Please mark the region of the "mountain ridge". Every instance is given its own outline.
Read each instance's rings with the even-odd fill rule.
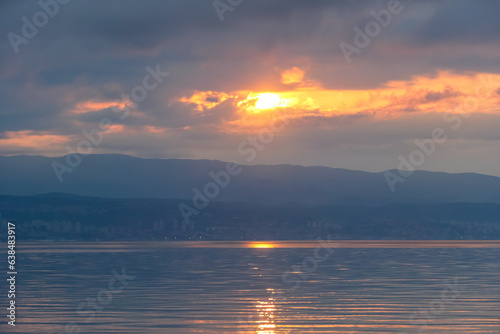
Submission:
[[[264,203],[274,205],[293,203],[310,206],[323,205],[385,205],[393,203],[409,203],[422,204],[463,202],[478,203],[500,203],[500,177],[473,173],[456,173],[416,171],[402,183],[397,184],[396,191],[391,193],[383,172],[370,172],[320,166],[280,165],[243,165],[241,174],[232,176],[228,186],[221,190],[214,201]],[[54,158],[41,156],[0,156],[0,195],[14,195],[25,196],[52,193],[64,193],[91,197],[114,198],[166,198],[192,200],[195,188],[203,192],[205,185],[213,181],[209,173],[218,173],[225,170],[227,163],[219,160],[163,159],[149,159],[117,154],[82,155],[81,164],[73,168],[71,172],[65,173],[63,182],[59,182],[51,164],[55,162],[64,164],[68,156]],[[399,173],[393,169],[388,172]]]

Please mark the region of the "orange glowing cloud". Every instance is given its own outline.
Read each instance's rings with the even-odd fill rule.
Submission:
[[[206,91],[195,91],[193,95],[190,98],[184,97],[178,100],[181,102],[193,104],[197,104],[195,110],[202,112],[206,109],[211,109],[220,104],[229,98],[234,97],[224,92]]]
[[[60,135],[53,135],[46,132],[38,132],[26,130],[24,131],[9,131],[5,132],[6,138],[0,138],[0,145],[5,147],[24,148],[31,148],[43,150],[44,149],[49,149],[54,146],[58,146],[67,142],[69,137]]]
[[[79,114],[98,111],[108,108],[115,107],[121,109],[125,108],[128,104],[126,102],[116,101],[96,101],[91,100],[83,102],[77,103],[70,113]]]
[[[106,133],[116,133],[123,132],[125,128],[125,126],[120,124],[112,124],[106,129]]]
[[[422,112],[447,112],[449,108],[460,104],[466,98],[476,96],[476,92],[480,93],[481,112],[498,112],[499,96],[495,93],[498,88],[494,83],[500,82],[500,75],[494,75],[477,73],[467,74],[455,74],[445,71],[440,71],[434,76],[417,76],[407,81],[393,81],[380,88],[364,90],[326,90],[320,87],[311,87],[282,92],[268,92],[268,94],[276,94],[280,101],[288,101],[283,105],[295,108],[300,114],[309,115],[311,110],[317,110],[324,116],[331,116],[341,114],[352,114],[367,111],[399,112],[411,107]],[[260,96],[254,93],[248,96]]]
[[[286,70],[281,73],[281,82],[284,84],[294,84],[302,82],[304,77],[304,71],[303,71],[297,67],[293,67],[291,68]]]
[[[118,124],[114,124],[109,126],[106,130],[106,134],[115,134],[119,133],[134,134],[150,134],[148,135],[157,134],[164,134],[167,132],[167,128],[163,128],[158,126],[133,126]]]
[[[289,117],[298,119],[310,116],[333,117],[340,115],[345,115],[363,113],[370,113],[375,118],[383,119],[397,117],[403,113],[414,112],[426,113],[431,112],[449,112],[461,105],[468,99],[474,98],[479,105],[473,112],[498,113],[500,98],[496,92],[499,87],[494,83],[500,83],[500,75],[494,75],[479,73],[458,74],[447,71],[440,71],[433,75],[425,75],[417,76],[405,81],[391,81],[379,88],[360,90],[337,90],[325,89],[319,86],[299,87],[283,91],[269,91],[261,92],[257,91],[217,92],[195,92],[190,99],[182,98],[181,102],[198,104],[197,110],[213,107],[225,99],[231,97],[235,99],[235,113],[238,117],[220,126],[225,131],[233,132],[246,131],[267,124],[271,115],[286,109]],[[302,77],[303,73],[300,69],[294,68],[283,73],[286,82],[296,82]],[[482,93],[480,98],[475,97],[478,92]],[[209,96],[215,97],[207,102]]]
[[[166,129],[164,128],[159,127],[155,126],[145,126],[144,129],[149,133],[157,133],[155,134],[165,133]]]

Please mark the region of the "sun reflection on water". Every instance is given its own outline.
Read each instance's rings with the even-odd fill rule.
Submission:
[[[255,243],[250,243],[248,246],[251,248],[275,248],[275,245],[272,243],[254,242]]]
[[[276,310],[274,295],[274,289],[266,289],[272,295],[266,300],[262,301],[258,301],[256,307],[258,312],[259,318],[257,322],[258,324],[258,328],[256,332],[258,334],[275,334],[275,330],[276,326],[274,317],[275,319],[274,313]]]

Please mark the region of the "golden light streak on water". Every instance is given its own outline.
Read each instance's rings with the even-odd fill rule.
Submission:
[[[274,313],[276,310],[275,300],[273,296],[270,296],[267,300],[263,301],[258,301],[256,307],[259,315],[257,334],[275,334],[275,330],[276,326],[274,317],[275,319]],[[272,295],[274,294],[274,289],[267,289],[268,293]]]

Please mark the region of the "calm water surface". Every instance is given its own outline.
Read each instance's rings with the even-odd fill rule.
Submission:
[[[14,331],[3,322],[0,326],[0,332],[35,333],[254,333],[258,334],[305,333],[500,333],[500,250],[498,243],[436,243],[346,242],[320,250],[317,242],[303,243],[227,243],[209,242],[188,244],[145,243],[18,244],[18,323]],[[112,277],[124,271],[129,276],[122,283]],[[124,289],[110,292],[111,287]]]

